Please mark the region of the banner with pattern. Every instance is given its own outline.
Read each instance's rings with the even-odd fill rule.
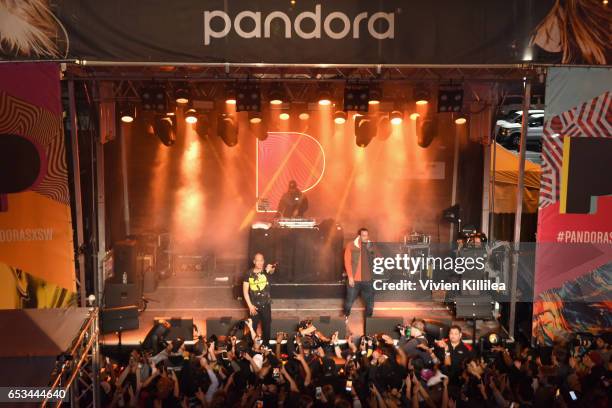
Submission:
[[[0,309],[64,307],[74,302],[76,295],[75,271],[68,174],[60,98],[60,74],[58,65],[53,63],[0,64]]]
[[[612,68],[600,68],[556,67],[549,70],[546,87],[546,101],[542,157],[543,161],[538,219],[538,225],[533,328],[535,337],[542,343],[550,343],[570,333],[599,333],[612,328],[612,90]]]

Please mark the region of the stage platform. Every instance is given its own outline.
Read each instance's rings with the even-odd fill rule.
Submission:
[[[195,324],[202,334],[206,335],[206,319],[213,318],[230,317],[236,319],[244,319],[249,314],[243,300],[234,299],[233,287],[229,285],[213,284],[204,279],[186,278],[171,278],[161,283],[155,292],[146,294],[149,301],[147,310],[140,314],[139,329],[122,333],[122,345],[138,345],[152,326],[155,318],[193,318]],[[304,292],[300,298],[281,298],[273,296],[273,318],[288,318],[297,316],[301,319],[314,318],[321,316],[329,316],[333,318],[341,318],[343,314],[343,286],[337,284],[332,286],[337,293],[335,297],[319,298],[314,295],[318,292],[305,289],[297,285],[292,289]],[[428,321],[454,323],[452,313],[442,303],[431,301],[387,301],[376,301],[374,313],[374,317],[403,317],[406,324],[414,318],[422,318]],[[364,306],[360,298],[356,300],[348,325],[348,330],[356,336],[364,333]],[[478,335],[483,335],[499,328],[496,321],[479,324]],[[118,345],[118,337],[114,334],[100,336],[104,345]],[[471,331],[466,322],[458,321],[465,329],[465,336],[468,337]]]

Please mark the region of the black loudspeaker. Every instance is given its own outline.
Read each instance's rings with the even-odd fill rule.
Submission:
[[[174,341],[178,339],[185,341],[190,341],[194,339],[193,332],[193,318],[188,319],[182,318],[175,317],[171,318],[163,319],[167,321],[171,325],[170,330],[166,337],[166,340]],[[156,325],[162,319],[160,318],[156,318],[154,322]]]
[[[480,295],[478,296],[460,296],[455,298],[455,312],[457,318],[472,319],[493,319],[493,303],[490,295]]]
[[[104,303],[106,307],[111,307],[134,306],[138,305],[140,297],[137,286],[136,284],[106,283],[104,294]]]
[[[127,276],[127,283],[135,283],[140,284],[141,279],[137,275],[137,242],[134,240],[122,240],[124,241],[119,241],[114,244],[113,249],[114,271],[112,281],[114,283],[122,283],[124,272]]]
[[[403,325],[403,317],[366,317],[366,335],[371,336],[377,334],[387,334],[394,339],[400,339],[400,334],[397,328],[398,325]]]
[[[426,321],[426,325],[425,329],[426,335],[429,338],[437,340],[443,339],[448,337],[448,335],[452,321]]]
[[[234,319],[230,317],[222,317],[220,318],[210,318],[206,319],[206,336],[209,337],[213,335],[220,336],[227,336],[233,333],[232,331],[241,320]],[[237,338],[242,338],[242,330],[235,330],[235,334]]]
[[[339,339],[344,339],[346,336],[346,324],[344,318],[333,318],[329,316],[319,316],[319,318],[313,320],[313,325],[322,333],[327,337],[331,338],[331,337],[335,331],[338,331]]]
[[[138,329],[139,327],[138,310],[136,306],[125,306],[123,307],[108,308],[102,309],[100,317],[100,328],[102,333],[106,334]]]
[[[287,318],[276,318],[272,319],[271,326],[271,339],[276,339],[276,333],[280,332],[284,332],[290,335],[297,331],[297,327],[299,323],[299,317],[291,317]]]

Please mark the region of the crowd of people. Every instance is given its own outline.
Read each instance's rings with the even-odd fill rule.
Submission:
[[[101,369],[101,399],[104,407],[257,407],[347,407],[395,408],[400,407],[610,407],[610,378],[612,349],[605,337],[580,338],[565,344],[536,348],[487,338],[474,348],[464,342],[461,326],[451,326],[446,339],[432,339],[427,334],[425,321],[416,319],[408,326],[399,328],[399,339],[392,339],[393,333],[340,339],[337,332],[327,337],[308,321],[301,322],[295,333],[277,333],[274,344],[268,345],[258,336],[249,318],[236,328],[235,334],[222,338],[200,336],[194,344],[187,346],[182,340],[168,341],[155,337],[155,343],[132,351],[126,364],[122,365],[107,358]]]

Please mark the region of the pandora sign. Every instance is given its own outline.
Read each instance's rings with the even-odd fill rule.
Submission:
[[[226,37],[233,30],[239,36],[246,39],[259,38],[269,38],[273,35],[283,35],[287,39],[293,38],[294,32],[297,37],[304,39],[319,39],[326,37],[335,40],[349,38],[358,39],[368,35],[376,40],[393,39],[395,27],[394,13],[376,12],[370,15],[366,12],[359,13],[351,18],[341,11],[335,11],[323,16],[321,4],[316,4],[314,11],[305,11],[300,13],[293,19],[286,13],[279,11],[273,11],[264,15],[257,11],[244,11],[237,13],[233,18],[223,10],[204,11],[204,45],[210,45],[212,40]],[[281,26],[280,30],[276,27],[277,23]]]

